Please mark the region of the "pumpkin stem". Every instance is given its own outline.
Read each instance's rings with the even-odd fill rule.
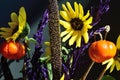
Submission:
[[[106,31],[105,29],[106,33],[105,34],[104,39],[106,39],[107,35],[110,30],[110,26],[108,25],[106,25],[105,27]]]
[[[99,34],[101,40],[103,40],[103,37],[101,33],[99,32],[94,32],[94,37],[96,41],[96,35]]]

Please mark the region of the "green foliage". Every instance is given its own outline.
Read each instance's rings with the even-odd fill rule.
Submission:
[[[23,38],[25,38],[30,32],[30,27],[28,23],[26,23],[25,27],[22,33],[20,34],[18,39]]]
[[[109,75],[104,75],[102,79],[103,80],[117,80],[115,78]]]

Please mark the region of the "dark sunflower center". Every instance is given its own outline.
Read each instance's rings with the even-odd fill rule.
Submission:
[[[71,25],[74,30],[81,30],[83,27],[83,21],[78,18],[75,18],[70,21]]]
[[[18,27],[17,27],[13,30],[12,35],[18,31]]]

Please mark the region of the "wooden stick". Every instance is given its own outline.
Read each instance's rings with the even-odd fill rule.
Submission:
[[[50,2],[49,7],[49,27],[50,39],[51,53],[51,59],[53,74],[53,80],[59,80],[61,76],[62,65],[61,52],[61,43],[60,32],[59,17],[59,13],[58,4],[57,0],[49,0],[49,4]]]

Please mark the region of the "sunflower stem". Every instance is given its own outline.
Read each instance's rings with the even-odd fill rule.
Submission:
[[[107,69],[105,68],[107,68],[106,66],[100,74],[97,80],[101,80],[105,73]]]
[[[13,80],[13,77],[11,71],[7,62],[7,59],[6,58],[2,56],[1,59],[1,69],[2,69],[5,80]]]
[[[92,62],[87,70],[83,76],[80,80],[86,80],[87,76],[89,73],[91,69],[95,62],[92,61]]]
[[[52,66],[53,76],[53,80],[59,80],[61,76],[62,65],[61,50],[61,43],[60,32],[59,17],[59,13],[58,4],[57,0],[49,0],[49,4],[50,2],[49,7],[49,25],[48,23],[49,27],[50,39],[51,53],[51,60]]]

